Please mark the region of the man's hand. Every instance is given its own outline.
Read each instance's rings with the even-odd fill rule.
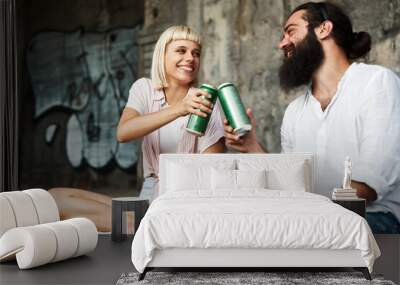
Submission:
[[[365,183],[352,180],[351,183],[352,188],[356,189],[357,193],[357,195],[359,198],[363,198],[367,200],[367,202],[372,202],[376,200],[377,198],[377,194],[375,190],[366,184]]]
[[[249,116],[252,126],[252,130],[244,136],[240,137],[233,133],[233,129],[225,118],[224,122],[224,129],[225,143],[228,148],[239,152],[248,153],[263,153],[265,152],[257,140],[256,133],[256,123],[251,109],[249,107],[247,110],[247,115]]]

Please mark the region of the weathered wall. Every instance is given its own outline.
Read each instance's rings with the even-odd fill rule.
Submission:
[[[167,28],[172,25],[185,24],[187,15],[186,10],[186,5],[187,1],[183,0],[146,0],[144,7],[144,20],[143,27],[139,35],[140,55],[141,60],[139,69],[139,73],[143,76],[149,77],[154,47],[161,33]]]
[[[27,13],[26,30],[31,34],[47,30],[68,31],[73,30],[77,28],[82,27],[89,31],[93,31],[106,30],[116,26],[131,26],[143,21],[143,17],[144,1],[138,0],[133,1],[129,0],[60,0],[56,1],[48,0],[24,0]]]
[[[138,193],[136,174],[136,166],[124,171],[114,163],[110,163],[106,168],[99,170],[92,169],[88,165],[84,165],[78,169],[72,167],[68,160],[66,152],[66,125],[71,114],[68,110],[60,108],[50,110],[44,115],[34,120],[34,97],[29,81],[24,83],[26,91],[21,101],[21,121],[20,170],[20,188],[40,187],[47,189],[53,187],[75,187],[116,196],[134,195]],[[25,46],[27,47],[31,39],[38,33],[49,31],[56,31],[61,32],[74,31],[80,28],[88,32],[104,31],[120,27],[133,27],[143,22],[144,14],[144,0],[89,0],[85,1],[79,0],[24,0],[25,23],[24,30]],[[46,129],[50,124],[58,124],[59,128],[56,133],[54,141],[49,145],[44,140]],[[27,73],[27,68],[23,71]]]
[[[304,88],[287,94],[279,89],[278,70],[281,60],[281,53],[277,46],[282,33],[281,27],[287,17],[289,12],[298,5],[308,1],[269,0],[188,0],[187,7],[187,24],[192,26],[200,32],[203,38],[203,57],[201,77],[200,82],[209,82],[213,84],[218,84],[227,81],[233,82],[238,86],[245,104],[253,108],[258,123],[257,128],[258,137],[270,152],[280,152],[280,126],[285,109],[289,102],[302,93]],[[380,64],[390,68],[400,75],[400,0],[371,1],[365,0],[338,0],[333,2],[342,6],[352,19],[355,32],[365,30],[371,34],[373,41],[373,48],[367,61],[376,64]]]

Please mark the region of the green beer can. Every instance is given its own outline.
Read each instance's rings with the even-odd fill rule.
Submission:
[[[218,87],[218,97],[220,101],[223,111],[227,120],[232,128],[235,135],[242,136],[251,131],[252,127],[250,120],[247,115],[244,106],[242,102],[238,91],[236,87],[231,83],[227,82],[222,84]]]
[[[191,114],[188,121],[186,128],[187,131],[197,136],[203,136],[205,133],[211,114],[207,114],[207,117],[203,117],[193,114]],[[218,97],[218,90],[212,86],[207,84],[202,84],[199,89],[203,90],[211,95],[211,99],[205,98],[203,95],[203,99],[209,100],[214,106]]]

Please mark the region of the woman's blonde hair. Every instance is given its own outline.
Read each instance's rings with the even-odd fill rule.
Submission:
[[[201,42],[199,34],[187,26],[174,26],[170,27],[162,33],[155,46],[152,61],[151,74],[151,78],[154,88],[159,89],[165,88],[169,86],[166,79],[165,64],[165,56],[166,46],[171,42],[175,40],[189,40],[198,43],[201,47]]]

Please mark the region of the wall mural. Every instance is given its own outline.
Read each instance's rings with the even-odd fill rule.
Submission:
[[[133,28],[122,28],[108,31],[103,33],[99,32],[89,33],[82,30],[70,33],[58,32],[50,32],[42,33],[34,37],[28,49],[27,59],[35,100],[35,118],[46,115],[46,112],[55,107],[64,107],[72,112],[67,124],[66,145],[66,151],[69,161],[73,167],[79,167],[85,160],[90,167],[98,169],[106,166],[113,158],[121,168],[126,169],[133,166],[137,160],[138,142],[134,142],[119,144],[116,139],[116,130],[121,112],[127,101],[131,84],[137,79],[137,71],[139,50],[137,42],[137,34],[140,27]],[[49,125],[46,134],[46,142],[51,143],[57,133],[55,125]]]

